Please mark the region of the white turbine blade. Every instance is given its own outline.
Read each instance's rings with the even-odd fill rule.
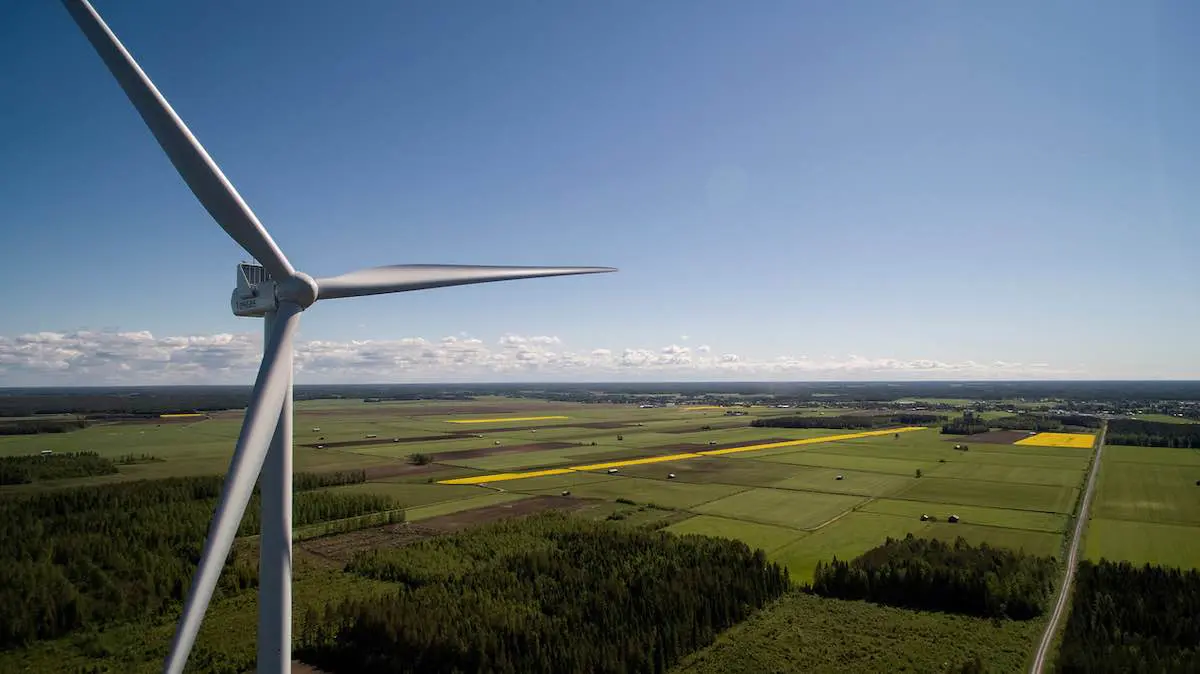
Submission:
[[[507,266],[440,265],[395,265],[363,269],[334,277],[318,279],[318,300],[401,292],[441,287],[531,278],[613,272],[617,269],[602,267],[531,267]]]
[[[272,338],[266,347],[244,422],[206,541],[201,559],[179,622],[164,671],[170,674],[181,674],[199,630],[200,625],[243,516],[270,445],[291,382],[290,359],[283,357],[293,351],[293,337],[301,309],[294,303],[281,303],[277,311]]]
[[[65,6],[123,89],[180,175],[203,206],[220,226],[244,249],[263,265],[277,282],[294,275],[294,269],[242,198],[146,75],[87,0],[63,0]]]

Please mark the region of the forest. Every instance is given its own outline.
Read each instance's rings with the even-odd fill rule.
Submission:
[[[399,549],[360,551],[347,565],[346,572],[397,583],[397,590],[369,600],[330,603],[322,613],[311,609],[299,624],[297,656],[303,661],[330,672],[377,673],[431,671],[551,673],[594,672],[664,672],[686,654],[710,643],[718,633],[785,592],[789,584],[787,572],[741,542],[697,536],[678,537],[645,529],[621,527],[550,512],[432,539]]]
[[[0,564],[5,582],[0,583],[0,647],[11,647],[116,620],[134,619],[159,614],[186,595],[221,487],[221,476],[138,481],[0,497]],[[352,471],[328,477],[296,476],[297,494],[292,508],[295,527],[386,511],[386,521],[403,521],[401,505],[386,496],[303,490],[358,478]],[[221,578],[218,594],[233,594],[257,584],[257,552],[249,545],[239,553],[236,545]],[[242,521],[239,537],[257,534],[260,526],[259,500],[256,492]]]
[[[114,474],[118,472],[116,464],[110,459],[101,456],[95,452],[73,452],[48,454],[24,455],[0,457],[0,485],[25,484],[43,480],[83,477],[97,475]]]
[[[1190,673],[1200,671],[1200,571],[1146,565],[1138,567],[1129,563],[1103,560],[1097,563],[1083,560],[1077,570],[1071,608],[1055,670],[1066,673]]]
[[[90,423],[83,419],[66,419],[57,418],[53,419],[36,419],[0,420],[0,436],[11,435],[31,435],[43,433],[62,433],[86,428]]]
[[[1192,448],[1200,448],[1200,423],[1179,423],[1157,422],[1129,419],[1111,419],[1109,423],[1106,438],[1106,444],[1157,447]]]
[[[845,599],[859,599],[897,607],[958,613],[982,617],[1027,620],[1042,614],[1052,593],[1056,567],[1055,560],[986,545],[972,546],[960,537],[953,543],[909,536],[901,540],[891,539],[851,561],[819,562],[809,590],[817,595]]]
[[[1016,415],[992,419],[988,423],[991,427],[1009,430],[1026,430],[1040,432],[1079,432],[1098,429],[1102,422],[1100,418],[1086,415],[1049,415],[1024,413]]]
[[[962,416],[952,419],[941,427],[941,434],[962,435],[969,435],[986,432],[990,430],[989,422],[986,422],[979,418],[967,413]]]
[[[857,415],[821,416],[790,416],[755,418],[750,425],[754,427],[845,429],[880,428],[899,425],[924,424],[941,422],[945,418],[942,414],[903,413],[892,415]]]

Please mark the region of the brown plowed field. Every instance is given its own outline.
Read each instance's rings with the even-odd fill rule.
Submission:
[[[321,444],[321,448],[332,449],[390,444],[398,444],[462,439],[471,436],[472,434],[464,432],[462,433],[395,438],[389,437],[357,440],[307,443],[300,446],[316,448]]]
[[[1000,430],[946,439],[947,442],[965,443],[978,442],[993,444],[1012,444],[1017,441],[1031,436],[1027,431],[1013,430]]]

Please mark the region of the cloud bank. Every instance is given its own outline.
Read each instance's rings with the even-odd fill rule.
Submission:
[[[298,341],[295,358],[296,380],[300,383],[491,382],[512,381],[862,380],[1033,379],[1062,378],[1080,375],[1042,363],[982,362],[859,356],[782,356],[762,359],[724,351],[706,344],[693,347],[676,343],[656,348],[572,348],[556,336],[509,335],[490,342],[459,335],[432,340],[414,336],[391,340],[337,341]],[[149,332],[83,331],[62,333],[48,332],[0,338],[0,386],[170,385],[175,384],[246,384],[253,380],[262,351],[259,333],[159,337]]]

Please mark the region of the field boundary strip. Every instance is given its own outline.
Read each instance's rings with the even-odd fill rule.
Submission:
[[[890,434],[925,430],[925,427],[911,427],[809,438],[714,450],[707,450],[669,455],[583,465],[536,471],[502,473],[445,480],[439,481],[438,484],[454,485],[469,485],[553,475],[563,475],[575,472],[593,471],[671,461],[684,460],[709,456],[723,456],[728,454],[824,443],[846,440],[880,436]]]
[[[461,424],[472,424],[523,421],[556,420],[561,419],[569,419],[570,417],[562,415],[551,415],[549,416],[515,417],[499,418],[473,419],[446,420],[446,423]]]

